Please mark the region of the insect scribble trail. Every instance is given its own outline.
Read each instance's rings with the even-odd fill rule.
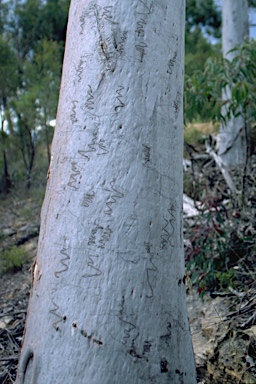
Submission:
[[[167,321],[166,327],[167,331],[168,332],[160,336],[160,339],[162,346],[159,347],[161,348],[165,347],[163,346],[170,348],[171,344],[172,332],[172,325],[170,321]]]
[[[95,267],[95,263],[93,259],[94,258],[99,258],[99,255],[89,255],[88,259],[87,266],[93,269],[92,273],[87,273],[82,276],[83,277],[89,277],[100,276],[102,273],[99,268]]]
[[[182,98],[182,93],[179,91],[178,90],[175,100],[173,102],[173,106],[175,113],[175,117],[177,120],[177,116],[178,117],[181,106]]]
[[[83,70],[83,65],[84,63],[82,59],[81,58],[77,69],[78,82],[80,83],[82,80],[82,76],[83,72],[84,68]]]
[[[73,100],[72,103],[72,112],[70,116],[70,118],[72,122],[73,125],[75,123],[78,122],[76,111],[78,101],[77,100]]]
[[[87,207],[88,208],[93,202],[95,196],[95,192],[93,191],[90,193],[86,193],[83,197],[82,204],[80,204],[84,207]]]
[[[103,11],[103,15],[102,15],[105,20],[112,24],[115,24],[116,25],[120,23],[113,21],[113,17],[112,12],[113,6],[105,6],[104,8],[103,6],[104,13]]]
[[[88,245],[91,246],[95,246],[98,248],[104,249],[107,243],[110,241],[111,235],[113,231],[110,227],[109,225],[108,225],[104,227],[97,224],[92,230],[89,238]]]
[[[116,92],[117,95],[116,98],[119,104],[116,106],[115,107],[115,111],[117,112],[126,105],[124,103],[122,100],[123,96],[121,92],[125,89],[124,88],[123,86],[119,86],[119,87]]]
[[[94,109],[94,98],[92,89],[91,85],[88,85],[87,95],[87,99],[86,102],[84,106],[85,109],[92,110]]]
[[[175,219],[176,221],[175,216],[173,212],[173,207],[172,207],[168,209],[168,213],[169,213],[171,217],[167,219],[164,216],[165,224],[162,230],[161,241],[161,248],[164,249],[166,248],[168,244],[172,247],[174,247],[173,242],[172,244],[171,238],[173,234],[175,229],[174,225]]]
[[[94,123],[95,127],[94,131],[93,132],[93,136],[90,144],[88,144],[88,148],[90,149],[84,150],[78,150],[78,152],[82,157],[87,159],[89,162],[90,158],[88,154],[88,153],[95,152],[96,152],[97,155],[104,155],[108,153],[109,153],[109,151],[107,147],[105,145],[105,140],[103,139],[99,139],[99,130],[100,124],[98,123]]]
[[[176,51],[173,57],[173,58],[168,61],[168,68],[167,72],[168,74],[172,74],[173,72],[173,68],[175,65],[177,58],[177,53]]]
[[[120,191],[117,188],[114,184],[115,180],[110,181],[111,189],[104,189],[107,191],[111,193],[110,197],[106,204],[108,208],[108,209],[104,211],[105,214],[110,215],[111,215],[113,211],[112,207],[117,201],[117,199],[120,199],[124,197],[124,194]]]
[[[158,270],[156,266],[153,262],[154,254],[155,253],[151,252],[151,245],[150,243],[146,243],[145,245],[146,247],[146,251],[149,256],[149,258],[150,266],[146,268],[146,271],[147,281],[150,291],[150,295],[145,296],[148,298],[152,298],[154,295],[154,293],[152,285],[150,281],[150,274],[153,272],[158,272]]]
[[[78,168],[76,162],[73,162],[71,163],[72,167],[71,169],[73,173],[71,173],[69,181],[67,185],[72,189],[76,191],[77,189],[78,191],[78,187],[77,185],[79,177],[81,174],[81,173]]]
[[[70,259],[70,257],[68,253],[67,254],[67,250],[68,249],[64,248],[60,251],[61,253],[61,254],[65,256],[61,260],[61,264],[63,265],[63,269],[60,270],[54,273],[57,279],[58,278],[61,276],[58,276],[62,273],[67,271],[69,267],[68,268],[68,263],[67,263]]]
[[[124,334],[125,334],[122,338],[122,342],[125,346],[126,345],[129,343],[127,342],[132,340],[130,338],[132,337],[131,332],[136,330],[136,335],[133,339],[132,341],[134,342],[134,340],[138,337],[139,333],[136,326],[132,323],[126,320],[124,320],[122,316],[117,316],[122,323],[124,325],[128,327],[129,328],[124,329]]]
[[[58,313],[57,312],[59,309],[60,308],[56,303],[52,302],[55,308],[51,309],[50,312],[53,315],[57,317],[56,321],[52,323],[52,326],[56,329],[54,330],[59,331],[59,329],[58,324],[63,321],[65,321],[63,317]]]

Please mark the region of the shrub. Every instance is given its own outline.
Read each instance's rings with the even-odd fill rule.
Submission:
[[[199,293],[202,295],[207,292],[211,293],[215,291],[225,290],[229,287],[234,287],[242,284],[241,278],[237,274],[238,270],[242,272],[245,263],[247,270],[253,269],[252,260],[255,260],[255,233],[246,236],[241,229],[241,218],[236,218],[236,210],[232,208],[227,209],[224,205],[215,198],[206,197],[202,204],[202,210],[201,214],[198,218],[197,224],[190,228],[190,239],[192,247],[186,252],[187,266],[191,284],[197,287]]]
[[[12,248],[6,249],[1,252],[0,253],[0,271],[1,273],[5,273],[11,271],[16,271],[17,269],[21,269],[23,264],[28,258],[28,254],[26,250],[22,247],[13,246]]]

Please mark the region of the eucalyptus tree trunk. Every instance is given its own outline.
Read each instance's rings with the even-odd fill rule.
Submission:
[[[229,52],[235,47],[239,48],[249,33],[248,10],[248,0],[222,0],[222,41],[223,57],[231,61],[237,55],[237,51]],[[246,161],[247,146],[246,135],[246,125],[243,116],[239,116],[231,119],[222,125],[218,137],[218,153],[221,157],[225,165],[230,166],[235,166],[244,165]],[[231,87],[226,87],[222,95],[223,102],[230,100],[232,91]],[[223,114],[226,115],[227,105],[223,107]]]
[[[182,227],[183,67],[184,39],[184,0],[167,0],[105,1],[72,0],[70,10],[65,57],[56,128],[52,148],[52,157],[48,175],[48,184],[42,211],[39,245],[24,339],[16,383],[107,384],[138,384],[149,383],[196,384],[196,379],[192,345],[186,307]]]

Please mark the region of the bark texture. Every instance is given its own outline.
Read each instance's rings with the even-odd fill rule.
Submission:
[[[231,60],[237,55],[237,51],[229,52],[231,50],[236,47],[239,48],[249,33],[248,10],[248,0],[222,0],[222,42],[223,56],[229,60]],[[245,123],[243,117],[239,116],[228,121],[226,125],[222,125],[218,137],[218,153],[221,157],[223,162],[228,166],[235,166],[244,165],[246,161],[246,155],[247,145],[245,131]],[[223,102],[230,100],[231,96],[231,91],[230,87],[227,87],[223,92],[222,98]],[[226,107],[223,107],[223,114],[225,115]]]
[[[16,383],[138,384],[149,383],[196,384],[196,378],[192,346],[186,307],[182,227],[183,67],[184,39],[184,0],[167,0],[105,1],[72,0],[70,10],[65,57],[56,128],[52,148],[52,158],[48,174],[48,184],[42,212],[39,245],[25,335]]]

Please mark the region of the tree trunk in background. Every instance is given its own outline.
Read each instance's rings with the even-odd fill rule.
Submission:
[[[2,185],[2,191],[4,194],[8,194],[10,192],[12,183],[11,180],[8,170],[8,166],[6,154],[6,152],[4,149],[3,154],[3,168]]]
[[[192,346],[186,306],[182,226],[183,77],[184,33],[185,2],[181,0],[112,0],[111,5],[105,0],[95,2],[72,0],[70,10],[65,57],[56,128],[52,148],[52,157],[48,175],[48,184],[42,212],[39,245],[23,346],[16,383],[111,384],[145,384],[149,383],[196,384],[196,378]]]
[[[231,60],[237,55],[237,51],[229,52],[231,50],[235,47],[239,48],[249,34],[248,9],[248,0],[222,0],[222,42],[223,56],[229,60]],[[226,124],[221,126],[219,135],[218,136],[218,153],[221,157],[224,163],[228,166],[235,166],[244,165],[246,161],[246,156],[247,146],[245,130],[245,123],[243,117],[239,116],[230,120]],[[228,86],[223,92],[222,98],[223,102],[231,98],[231,90]],[[225,115],[225,107],[223,107],[223,115]]]
[[[6,143],[7,137],[5,137],[4,126],[5,121],[3,118],[1,122],[0,140],[2,156],[2,163],[3,161],[2,168],[2,176],[0,182],[0,191],[4,193],[4,194],[8,194],[10,192],[12,183],[11,180],[8,169],[8,165],[6,151]]]

